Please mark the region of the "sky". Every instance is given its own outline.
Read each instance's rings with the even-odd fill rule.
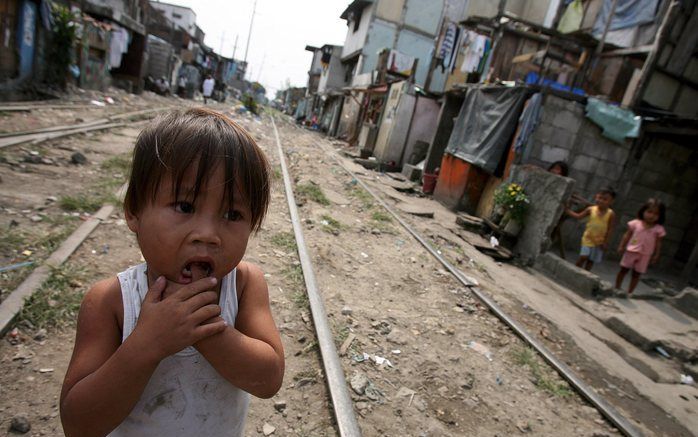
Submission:
[[[304,50],[306,45],[319,47],[325,44],[343,45],[347,30],[346,21],[339,18],[351,0],[257,0],[257,5],[247,59],[249,65],[246,79],[262,83],[267,90],[268,97],[273,97],[276,90],[285,88],[286,80],[293,86],[306,86],[312,53]],[[236,40],[235,58],[242,60],[244,57],[254,0],[167,0],[163,2],[192,8],[197,16],[197,24],[205,33],[205,44],[224,56],[229,57],[233,55]]]

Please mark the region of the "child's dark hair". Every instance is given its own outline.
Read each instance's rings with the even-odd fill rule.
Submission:
[[[569,169],[567,164],[563,161],[557,161],[555,162],[554,162],[548,167],[548,171],[551,171],[555,166],[559,167],[561,171],[560,175],[566,177],[567,177],[569,173]]]
[[[196,165],[195,185],[191,194],[194,201],[219,163],[224,162],[225,191],[229,206],[233,204],[235,186],[249,206],[251,214],[250,221],[253,232],[259,230],[267,210],[270,197],[270,173],[267,159],[252,137],[241,127],[225,115],[203,108],[197,108],[184,111],[173,111],[160,116],[140,133],[135,145],[129,183],[124,202],[124,209],[132,214],[137,214],[149,202],[154,200],[161,181],[167,173],[171,176],[175,197],[179,197],[182,181],[189,165]]]
[[[660,200],[656,198],[650,198],[640,209],[637,215],[638,219],[643,220],[643,216],[645,211],[653,208],[658,208],[659,216],[656,223],[661,225],[665,223],[666,208],[665,204]]]
[[[610,196],[611,198],[615,199],[616,197],[616,192],[612,187],[608,186],[604,187],[602,187],[602,188],[598,190],[598,194],[606,194]]]

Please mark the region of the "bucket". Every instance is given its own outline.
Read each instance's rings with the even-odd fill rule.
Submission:
[[[432,194],[435,188],[438,175],[436,174],[424,173],[422,181],[423,181],[423,186],[422,190],[424,194]]]

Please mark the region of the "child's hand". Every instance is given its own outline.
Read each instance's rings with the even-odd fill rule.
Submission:
[[[204,278],[182,287],[167,297],[163,298],[163,293],[167,283],[164,277],[159,277],[148,291],[143,301],[139,319],[132,335],[138,335],[137,340],[144,342],[144,346],[142,350],[151,352],[154,359],[161,360],[209,336],[214,335],[224,330],[226,326],[225,322],[220,318],[216,319],[220,314],[221,310],[218,304],[218,296],[216,292],[210,290],[216,283],[215,278]]]

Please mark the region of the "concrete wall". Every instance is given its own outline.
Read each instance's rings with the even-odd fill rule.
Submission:
[[[554,161],[565,161],[570,169],[569,177],[576,181],[574,192],[591,201],[595,193],[602,187],[611,186],[620,192],[621,176],[631,152],[632,143],[629,139],[622,145],[609,140],[601,135],[601,128],[586,118],[583,104],[547,94],[544,98],[540,121],[524,153],[524,162],[534,164],[546,168]],[[566,249],[578,250],[584,225],[570,219],[565,222],[563,233]],[[621,201],[620,196],[616,203]]]
[[[433,36],[438,33],[443,7],[443,0],[407,0],[407,8],[405,12],[404,23],[406,27],[421,31]]]
[[[662,267],[679,269],[686,261],[698,238],[698,177],[698,152],[688,139],[683,144],[669,138],[646,134],[643,141],[626,141],[623,145],[613,142],[601,136],[601,129],[585,117],[583,104],[548,95],[544,99],[540,122],[524,152],[524,162],[547,168],[553,161],[564,160],[570,167],[570,177],[576,181],[574,191],[590,201],[599,188],[610,185],[615,188],[618,194],[613,207],[618,217],[619,226],[611,240],[611,248],[615,249],[629,220],[633,219],[644,202],[651,197],[660,197],[667,205],[666,237],[660,261]],[[563,224],[562,233],[566,249],[578,251],[584,224],[568,218]]]
[[[378,0],[375,15],[380,18],[387,21],[391,21],[398,24],[401,20],[405,3],[405,0]]]
[[[416,141],[422,141],[428,144],[431,140],[435,132],[440,108],[440,103],[435,99],[417,95],[416,102],[408,136],[406,140],[403,155],[400,164],[406,163],[414,150]]]
[[[361,74],[370,72],[376,69],[379,51],[385,48],[392,48],[398,31],[397,25],[377,18],[372,21],[362,52],[363,59],[361,63],[361,69],[357,69],[357,74]]]
[[[618,205],[617,211],[622,225],[635,218],[640,207],[651,197],[658,197],[667,205],[667,213],[665,227],[668,233],[664,239],[660,262],[661,266],[680,268],[687,260],[698,237],[698,174],[698,153],[693,145],[687,144],[681,145],[662,138],[649,138],[646,144],[646,148],[639,159],[632,159],[628,166],[627,176],[623,178],[627,188],[623,195],[623,203]]]
[[[328,68],[321,69],[321,74],[317,92],[321,94],[333,90],[339,90],[346,85],[345,80],[345,68],[340,59],[342,48],[341,46],[334,46],[332,50],[332,54]]]
[[[364,8],[361,15],[358,29],[354,31],[354,22],[348,22],[347,30],[347,34],[345,39],[341,56],[343,58],[355,52],[363,47],[366,41],[366,37],[373,17],[374,5],[372,4]]]
[[[196,31],[196,14],[192,9],[188,8],[164,3],[154,2],[150,2],[151,6],[158,10],[163,11],[165,16],[177,25],[183,28],[190,35],[194,38]],[[110,3],[110,1],[104,1],[102,2]],[[98,2],[93,0],[93,2],[98,3]]]
[[[554,0],[507,0],[505,8],[506,12],[523,19],[528,20],[543,25],[550,6]],[[494,17],[498,11],[498,1],[490,0],[470,0],[466,12],[466,16],[477,16]]]
[[[400,52],[412,56],[418,59],[417,69],[415,75],[415,84],[424,87],[429,69],[434,43],[433,37],[428,37],[403,28],[399,35],[396,48]]]

